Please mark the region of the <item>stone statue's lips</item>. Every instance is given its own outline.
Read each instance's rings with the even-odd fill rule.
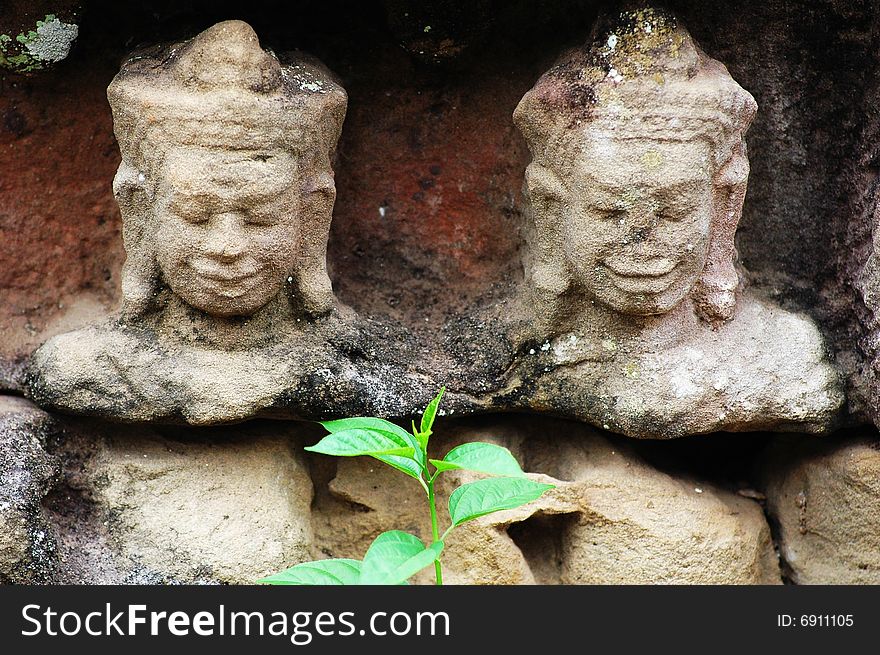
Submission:
[[[247,266],[225,265],[218,263],[213,263],[202,260],[190,261],[189,265],[198,276],[216,282],[230,284],[235,284],[243,282],[255,276],[258,272],[255,266]]]
[[[679,263],[669,258],[654,258],[643,261],[639,261],[621,257],[610,257],[602,263],[610,274],[612,284],[624,293],[633,294],[659,294],[667,290],[675,281],[677,277],[676,272]]]
[[[678,266],[676,261],[665,257],[653,258],[646,260],[636,260],[624,257],[612,256],[603,261],[605,266],[618,276],[629,278],[659,278],[672,272]]]

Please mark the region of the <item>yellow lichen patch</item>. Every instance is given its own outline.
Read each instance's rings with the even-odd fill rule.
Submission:
[[[672,35],[671,42],[669,50],[670,55],[676,59],[679,55],[679,51],[682,45],[684,40],[682,35],[677,33]]]
[[[651,149],[644,153],[641,159],[642,164],[646,169],[651,171],[655,170],[661,166],[663,162],[663,157],[657,150]]]
[[[618,348],[617,344],[614,339],[607,338],[602,340],[601,344],[603,349],[610,352],[616,352]]]
[[[622,367],[621,372],[627,377],[633,379],[639,379],[639,367],[637,363],[633,361],[629,361]]]
[[[677,58],[683,42],[683,36],[678,32],[675,17],[664,11],[647,8],[633,11],[622,12],[618,17],[605,40],[600,52],[606,65],[623,77],[634,77],[649,73],[655,68],[657,55]],[[662,75],[657,83],[663,84]]]

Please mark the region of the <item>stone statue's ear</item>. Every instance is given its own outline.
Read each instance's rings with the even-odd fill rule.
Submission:
[[[160,273],[153,246],[154,232],[154,218],[151,210],[152,202],[148,195],[146,178],[135,168],[123,160],[113,180],[113,191],[122,215],[122,235],[126,256],[121,275],[122,299],[122,313],[124,317],[136,318],[145,314],[149,309],[158,290]]]
[[[554,227],[561,221],[562,209],[567,193],[566,185],[558,174],[545,166],[533,162],[527,167],[525,175],[525,187],[536,225],[552,223]]]
[[[528,250],[525,266],[527,279],[531,288],[531,300],[541,317],[545,318],[550,323],[542,329],[552,329],[554,323],[565,313],[565,296],[572,283],[572,277],[565,254],[566,250],[563,241],[562,223],[566,214],[565,209],[568,190],[563,180],[555,171],[533,161],[526,169],[525,182],[525,194],[528,202],[531,219],[526,225],[525,234]]]
[[[319,315],[327,313],[335,306],[335,299],[326,266],[326,255],[329,232],[336,192],[333,174],[328,170],[306,175],[303,183],[302,204],[300,215],[301,225],[297,247],[298,253],[298,265],[292,274],[295,279],[292,301],[300,306],[302,311],[310,315]]]
[[[736,267],[735,233],[741,216],[748,182],[749,165],[743,141],[716,176],[714,192],[716,199],[712,227],[712,238],[710,242],[705,268],[692,294],[698,315],[709,323],[718,323],[732,319],[736,302],[736,291],[740,282]]]

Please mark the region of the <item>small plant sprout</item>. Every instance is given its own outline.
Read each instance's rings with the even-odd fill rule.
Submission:
[[[441,554],[448,536],[454,528],[470,520],[499,511],[515,508],[537,499],[552,486],[528,480],[510,450],[490,443],[472,442],[455,447],[441,460],[428,459],[427,448],[444,389],[426,406],[418,428],[413,420],[411,433],[389,421],[373,417],[358,417],[322,422],[329,433],[320,442],[305,450],[335,456],[370,456],[419,481],[427,498],[433,538],[427,546],[415,535],[395,530],[382,533],[372,542],[362,561],[351,559],[330,559],[299,564],[258,581],[262,583],[281,585],[344,585],[367,584],[390,585],[402,584],[421,570],[433,564],[437,586],[442,584]],[[441,536],[436,504],[435,483],[443,472],[460,469],[496,476],[461,485],[452,492],[448,500],[449,525]]]

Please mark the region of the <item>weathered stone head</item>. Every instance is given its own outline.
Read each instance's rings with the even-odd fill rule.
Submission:
[[[136,316],[152,309],[165,288],[191,306],[215,317],[247,316],[257,312],[284,289],[297,313],[320,314],[332,308],[334,300],[326,268],[326,246],[335,194],[331,157],[343,125],[347,94],[320,65],[301,57],[283,65],[275,55],[262,49],[252,28],[239,20],[214,25],[190,41],[131,57],[107,89],[122,160],[113,185],[123,218],[123,235],[127,256],[122,279],[123,313]]]
[[[636,316],[661,315],[689,297],[701,317],[714,323],[732,317],[739,277],[735,269],[734,233],[741,214],[749,170],[744,135],[757,109],[754,98],[734,81],[723,64],[706,56],[671,14],[643,8],[620,14],[616,19],[599,22],[589,47],[570,51],[523,97],[513,118],[527,140],[533,159],[526,172],[526,189],[533,217],[527,273],[533,302],[550,321],[558,321],[587,298],[618,314]]]

